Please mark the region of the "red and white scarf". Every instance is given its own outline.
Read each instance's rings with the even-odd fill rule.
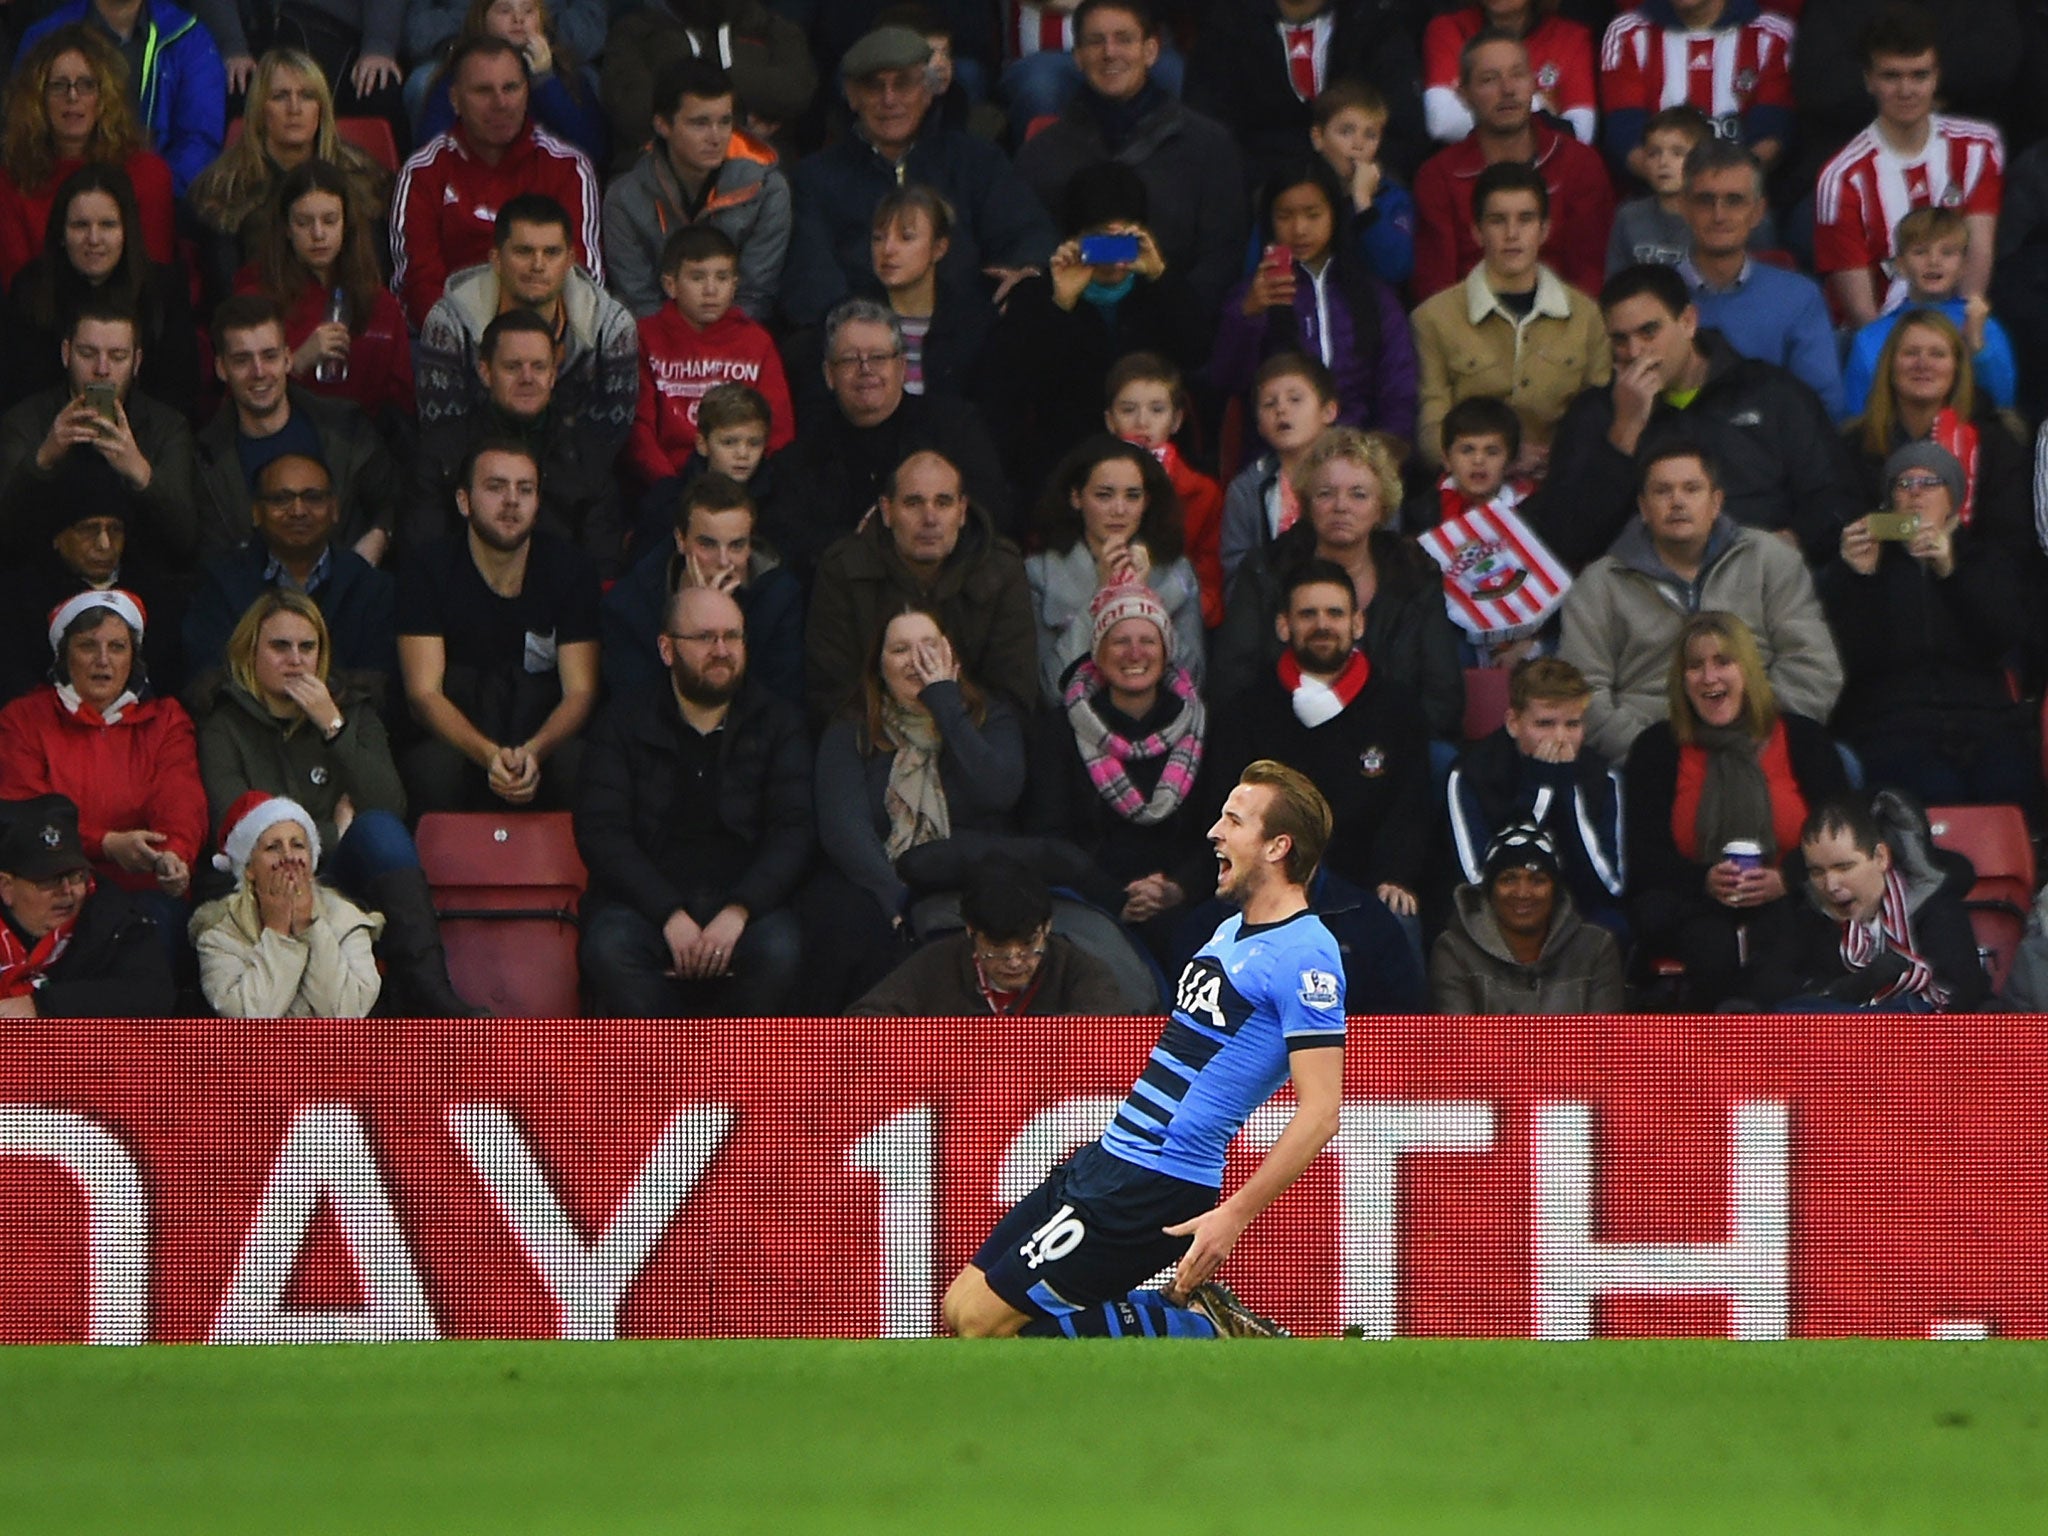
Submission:
[[[76,918],[53,927],[31,945],[9,924],[0,921],[0,997],[13,998],[32,995],[37,981],[61,958],[70,943],[75,927]]]
[[[1308,728],[1315,728],[1336,717],[1356,699],[1371,676],[1369,660],[1363,651],[1354,649],[1335,678],[1330,682],[1305,674],[1291,650],[1281,653],[1277,666],[1279,679],[1290,693],[1293,710],[1298,720]]]
[[[1962,503],[1957,509],[1960,525],[1970,526],[1975,510],[1975,495],[1978,485],[1980,435],[1975,425],[1950,408],[1943,408],[1936,416],[1929,440],[1944,448],[1956,458],[1964,471],[1965,487]]]
[[[1904,881],[1896,868],[1887,871],[1877,930],[1865,922],[1852,920],[1844,924],[1839,954],[1845,966],[1858,971],[1868,968],[1885,949],[1895,950],[1909,963],[1906,972],[1871,1000],[1881,1002],[1906,994],[1917,996],[1935,1008],[1945,1008],[1950,1000],[1949,990],[1935,981],[1931,965],[1915,951]]]

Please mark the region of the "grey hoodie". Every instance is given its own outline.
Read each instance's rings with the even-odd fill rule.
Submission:
[[[1472,1015],[1541,1015],[1621,1012],[1626,1005],[1620,951],[1612,933],[1579,917],[1564,886],[1559,882],[1548,934],[1536,961],[1525,966],[1514,958],[1499,928],[1483,885],[1462,885],[1455,891],[1453,916],[1433,948],[1430,967],[1431,997],[1438,1013]]]
[[[1604,556],[1583,571],[1564,601],[1559,656],[1579,667],[1594,690],[1587,717],[1587,744],[1612,761],[1621,762],[1644,727],[1666,718],[1671,646],[1688,616],[1716,609],[1738,615],[1753,632],[1780,710],[1825,722],[1842,690],[1842,662],[1800,551],[1774,535],[1738,525],[1724,513],[1716,521],[1699,576],[1688,582],[1663,563],[1642,520],[1631,521]]]

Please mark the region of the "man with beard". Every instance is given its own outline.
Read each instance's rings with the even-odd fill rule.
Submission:
[[[1348,573],[1334,562],[1318,559],[1306,561],[1290,579],[1275,625],[1285,649],[1276,667],[1235,699],[1218,699],[1213,744],[1220,783],[1232,783],[1245,762],[1273,755],[1306,773],[1330,801],[1335,825],[1324,862],[1330,872],[1376,895],[1398,917],[1413,920],[1428,851],[1431,814],[1427,728],[1419,704],[1403,686],[1377,674],[1361,646],[1365,620]],[[1419,966],[1420,930],[1412,935]]]
[[[563,538],[536,527],[541,497],[539,468],[531,451],[515,440],[486,440],[471,456],[454,496],[465,530],[423,550],[404,566],[400,588],[399,660],[407,701],[427,737],[405,754],[400,766],[412,811],[569,807],[582,730],[595,702],[599,675],[599,581],[591,562]]]
[[[668,695],[640,694],[614,701],[595,724],[575,809],[576,839],[590,876],[580,959],[593,1011],[605,1017],[784,1016],[799,1006],[800,934],[789,905],[812,850],[811,754],[797,707],[748,681],[745,621],[731,594],[708,586],[684,585],[668,606],[658,648],[671,680]]]

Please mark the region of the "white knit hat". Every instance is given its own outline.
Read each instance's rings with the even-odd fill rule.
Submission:
[[[1097,653],[1112,629],[1123,620],[1137,618],[1151,622],[1160,632],[1167,661],[1173,660],[1175,638],[1172,623],[1162,602],[1148,586],[1138,582],[1124,582],[1100,589],[1091,602],[1090,611],[1093,622],[1091,653]]]
[[[315,820],[299,803],[289,798],[251,789],[238,798],[224,816],[220,831],[220,850],[211,861],[215,868],[226,874],[237,875],[245,868],[264,832],[280,822],[293,821],[302,826],[308,835],[312,865],[317,868],[322,852]]]
[[[139,599],[123,589],[111,588],[105,590],[89,589],[76,594],[51,611],[48,636],[53,656],[60,650],[66,630],[80,615],[97,608],[110,609],[127,623],[139,641],[145,633],[145,611]]]

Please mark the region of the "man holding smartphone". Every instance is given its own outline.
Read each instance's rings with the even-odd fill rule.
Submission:
[[[197,535],[192,436],[178,412],[133,389],[142,354],[135,317],[100,298],[83,302],[61,346],[66,382],[32,395],[0,418],[0,530],[10,551],[24,554],[45,526],[44,510],[55,495],[83,504],[122,504],[129,537],[146,558],[172,571],[188,570]]]
[[[1817,587],[1842,655],[1846,683],[1833,722],[1836,733],[1857,751],[1869,784],[1907,788],[1927,804],[2015,803],[2035,812],[2041,783],[2027,707],[2012,700],[2004,657],[2032,642],[2034,626],[2027,571],[1988,540],[1980,520],[1963,521],[1969,479],[1962,463],[1945,446],[1922,439],[1893,452],[1882,472],[1890,507],[1852,522],[1841,531],[1838,553],[1819,573]]]

